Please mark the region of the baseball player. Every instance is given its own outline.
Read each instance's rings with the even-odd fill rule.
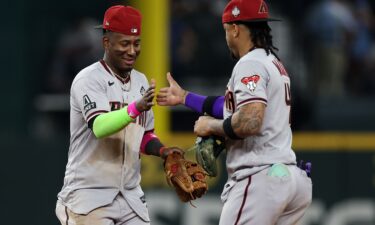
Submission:
[[[103,45],[105,50],[104,59],[85,68],[76,75],[71,87],[70,108],[70,146],[63,187],[59,194],[56,209],[56,214],[62,225],[131,225],[150,224],[149,217],[144,194],[140,186],[140,153],[165,157],[171,152],[169,148],[165,148],[153,132],[154,126],[154,118],[152,110],[155,86],[155,80],[149,85],[145,75],[132,68],[140,52],[141,14],[137,9],[127,6],[116,5],[106,10],[101,28],[103,29]]]
[[[218,135],[226,138],[226,164],[228,176],[228,180],[224,187],[221,198],[224,203],[220,219],[220,225],[242,224],[251,225],[292,225],[298,222],[311,202],[312,198],[312,183],[306,171],[296,166],[296,156],[291,148],[292,136],[289,120],[289,116],[291,104],[290,79],[286,70],[275,53],[277,49],[273,46],[268,21],[274,20],[269,17],[268,8],[264,0],[231,0],[223,11],[222,21],[226,36],[226,41],[232,56],[238,61],[233,70],[226,89],[225,96],[201,96],[184,90],[173,79],[169,73],[167,76],[170,86],[161,89],[157,96],[158,105],[174,105],[183,104],[201,113],[209,114],[211,116],[202,116],[195,122],[194,131],[198,136]]]

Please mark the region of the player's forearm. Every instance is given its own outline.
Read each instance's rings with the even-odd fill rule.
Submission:
[[[134,121],[134,120],[140,113],[135,107],[135,103],[131,103],[129,106],[125,107],[122,109],[106,113],[101,114],[95,118],[93,123],[92,128],[94,135],[98,138],[102,138],[107,137],[115,133],[116,133],[125,127],[130,123]]]
[[[226,135],[223,128],[223,121],[225,120],[213,119],[208,123],[209,129],[208,127],[210,135],[215,135],[219,136],[226,137]]]
[[[261,103],[253,103],[244,106],[240,108],[237,112],[233,114],[231,122],[232,127],[234,132],[238,137],[243,138],[247,137],[248,136],[255,135],[259,134],[259,132],[261,128],[264,115],[264,111],[265,105]]]
[[[200,95],[190,92],[189,91],[184,100],[184,105],[201,114],[207,114],[214,117],[218,119],[222,119],[223,118],[223,114],[224,96],[204,96]]]

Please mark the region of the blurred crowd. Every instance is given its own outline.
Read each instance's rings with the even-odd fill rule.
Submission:
[[[271,14],[284,20],[271,24],[275,38],[276,45],[280,50],[280,56],[291,72],[300,88],[308,88],[314,95],[323,96],[368,95],[375,94],[375,67],[374,10],[368,0],[330,0],[312,1],[300,8],[298,12],[289,12],[284,5],[295,5],[296,1],[288,0],[281,3],[269,1]],[[171,4],[171,52],[172,66],[171,70],[175,76],[188,86],[199,86],[200,81],[209,82],[225,83],[235,62],[230,60],[229,53],[226,45],[221,22],[221,14],[227,0],[173,0]],[[50,70],[46,80],[46,86],[50,92],[68,93],[71,80],[80,69],[101,57],[103,53],[100,45],[101,33],[91,28],[101,22],[86,18],[79,18],[69,27],[62,31],[54,52]],[[290,8],[297,10],[295,6]]]
[[[375,92],[375,69],[374,20],[374,11],[370,6],[368,0],[357,0],[353,1],[337,0],[328,0],[317,3],[309,11],[305,23],[305,39],[306,55],[309,62],[309,77],[314,89],[320,95],[328,95],[341,96],[350,94],[353,95],[373,95]]]
[[[280,49],[279,55],[291,76],[296,119],[295,129],[314,129],[313,122],[314,113],[320,113],[313,110],[317,99],[341,99],[361,97],[370,98],[375,97],[375,33],[374,2],[369,0],[339,0],[299,1],[295,0],[275,1],[268,0],[271,16],[282,19],[282,22],[270,23],[274,36],[274,45]],[[172,0],[171,5],[171,71],[175,78],[188,89],[206,94],[221,94],[229,78],[235,62],[230,58],[221,21],[221,15],[227,0]],[[62,31],[54,51],[45,81],[45,91],[49,93],[68,93],[72,79],[80,69],[102,57],[103,53],[101,47],[101,33],[92,29],[93,25],[101,22],[90,19],[81,18]]]

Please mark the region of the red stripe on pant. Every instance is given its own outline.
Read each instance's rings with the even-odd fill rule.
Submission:
[[[248,184],[246,186],[243,197],[243,200],[239,211],[238,214],[235,224],[236,225],[237,225],[239,221],[242,214],[242,211],[246,201],[247,197],[248,189],[251,183],[251,176],[249,176],[248,179]]]
[[[66,220],[66,225],[70,224],[69,223],[68,220],[69,222],[69,216],[67,207],[65,206]]]

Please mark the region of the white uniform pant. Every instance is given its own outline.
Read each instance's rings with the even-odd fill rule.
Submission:
[[[146,222],[141,219],[131,208],[127,202],[120,193],[114,200],[111,204],[98,208],[90,212],[86,215],[76,214],[74,213],[61,203],[61,201],[57,201],[56,208],[56,214],[62,225],[150,225],[150,222]]]
[[[228,182],[224,191],[222,197],[225,202],[222,211],[219,225],[294,225],[300,220],[312,200],[312,184],[311,179],[305,174],[307,173],[294,165],[286,166],[290,173],[290,176],[277,177],[268,175],[268,168],[239,181]]]

